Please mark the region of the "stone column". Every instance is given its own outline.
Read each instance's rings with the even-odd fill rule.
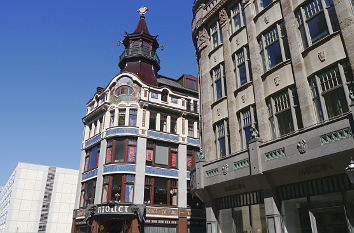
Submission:
[[[178,207],[181,208],[186,208],[187,206],[187,146],[181,143],[178,147]]]
[[[250,173],[251,175],[255,175],[260,174],[263,172],[262,165],[262,160],[263,162],[262,155],[263,155],[259,148],[259,145],[262,143],[260,139],[256,138],[257,139],[252,139],[249,143],[249,155]]]
[[[271,137],[268,119],[268,113],[267,106],[265,100],[263,82],[262,80],[263,68],[262,58],[261,58],[259,45],[257,39],[257,34],[255,22],[253,20],[255,13],[254,4],[249,0],[245,5],[245,13],[247,25],[246,25],[248,37],[248,42],[251,63],[251,67],[253,78],[253,86],[256,108],[258,119],[258,124],[259,134],[262,139],[270,139]]]
[[[103,176],[105,159],[107,143],[107,140],[102,140],[100,144],[100,151],[98,163],[97,174],[96,186],[95,195],[94,204],[100,204],[101,202],[102,190],[103,180]]]
[[[333,0],[335,8],[336,13],[338,18],[340,29],[341,31],[344,44],[351,66],[351,68],[354,74],[354,37],[353,39],[354,31],[354,6],[350,4],[350,0]]]
[[[231,151],[228,153],[236,152],[241,148],[238,148],[240,138],[238,133],[238,124],[236,116],[236,100],[234,94],[235,89],[236,91],[236,80],[234,72],[234,68],[232,60],[232,54],[230,40],[229,41],[230,35],[229,19],[225,9],[221,9],[219,15],[221,25],[222,23],[223,47],[223,51],[225,75],[226,76],[225,80],[227,89],[227,99],[229,130],[230,144]]]
[[[145,171],[146,151],[146,147],[147,139],[142,137],[138,137],[137,142],[136,162],[136,166],[135,170],[136,172],[134,186],[134,204],[143,204],[144,202],[144,195],[145,175]]]
[[[216,159],[215,137],[212,125],[212,114],[211,105],[213,102],[213,98],[212,79],[210,76],[209,58],[208,54],[209,52],[210,42],[208,33],[206,28],[199,28],[198,43],[198,47],[199,59],[198,64],[200,84],[201,112],[202,119],[201,124],[203,135],[202,143],[203,151],[205,155],[207,161]]]
[[[292,0],[281,0],[281,4],[288,40],[291,56],[291,60],[296,87],[298,95],[299,103],[304,127],[310,126],[316,123],[316,117],[313,104],[311,91],[310,86],[308,82],[302,53],[303,49],[302,40],[298,28],[298,23],[292,8]]]

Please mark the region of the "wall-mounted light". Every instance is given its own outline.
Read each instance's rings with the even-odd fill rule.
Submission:
[[[345,170],[351,183],[354,184],[354,162],[352,158],[351,159],[351,160],[349,164],[346,168]]]

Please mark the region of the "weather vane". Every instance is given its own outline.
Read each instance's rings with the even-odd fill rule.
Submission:
[[[148,12],[148,8],[144,6],[141,7],[141,8],[137,10],[138,13],[142,16],[143,16]]]

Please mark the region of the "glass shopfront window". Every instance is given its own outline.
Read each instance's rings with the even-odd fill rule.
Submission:
[[[226,209],[222,209],[218,211],[218,233],[236,233],[253,232],[266,233],[267,231],[266,225],[264,204],[259,204],[255,205],[245,206]]]
[[[284,225],[285,232],[292,233],[310,233],[314,232],[323,233],[331,232],[342,233],[346,233],[353,232],[348,229],[353,230],[353,216],[352,218],[353,207],[354,191],[344,193],[340,192],[331,193],[288,200],[283,201]],[[345,195],[346,201],[344,198]]]

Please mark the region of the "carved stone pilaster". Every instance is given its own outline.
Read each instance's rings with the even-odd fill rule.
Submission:
[[[222,8],[219,12],[219,21],[221,25],[223,25],[227,22],[228,22],[229,19],[226,11],[225,8]]]
[[[198,49],[200,50],[207,46],[209,41],[209,36],[205,27],[203,27],[200,31],[199,29],[198,38]]]

